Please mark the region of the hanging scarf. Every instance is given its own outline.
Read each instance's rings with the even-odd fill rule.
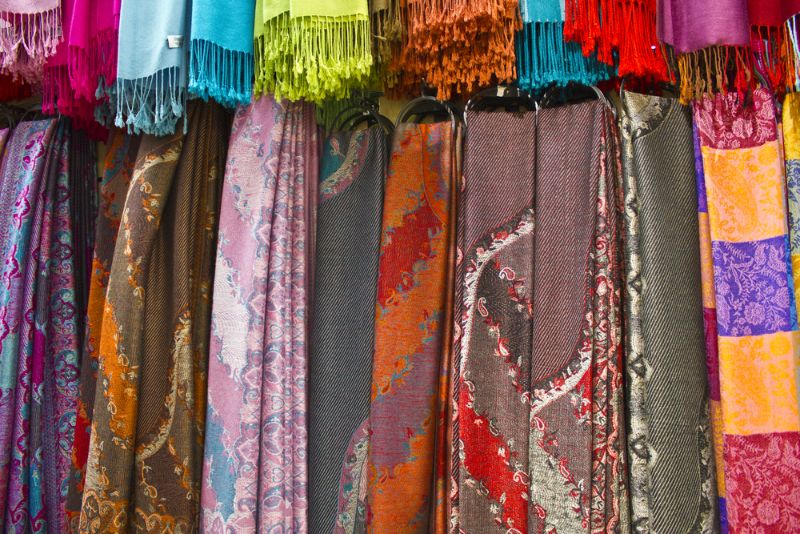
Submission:
[[[10,75],[4,74],[0,74],[0,102],[6,102],[25,99],[31,96],[31,86],[19,80],[14,80]]]
[[[617,135],[610,110],[603,103],[591,102],[542,110],[538,119],[534,250],[532,359],[531,363],[529,463],[530,467],[530,532],[630,532],[625,453],[621,289],[621,201],[618,181],[621,173]]]
[[[690,113],[675,100],[624,92],[621,122],[625,191],[626,346],[628,443],[632,521],[635,531],[641,533],[674,531],[679,532],[711,533],[716,531],[715,492],[706,376],[700,260],[696,211],[697,198]]]
[[[370,0],[371,28],[373,36],[373,53],[379,78],[387,89],[392,89],[398,84],[401,71],[397,62],[401,54],[405,31],[404,10],[401,4],[401,0]]]
[[[0,242],[4,259],[0,289],[0,405],[0,512],[9,526],[24,526],[44,520],[42,510],[34,510],[32,516],[27,509],[27,491],[24,487],[28,480],[24,472],[30,465],[28,444],[14,441],[24,430],[15,426],[28,418],[31,392],[30,374],[17,372],[29,369],[32,338],[22,336],[22,329],[30,334],[33,296],[32,291],[38,267],[32,259],[32,243],[38,243],[43,214],[45,176],[52,163],[52,149],[56,128],[55,121],[46,120],[20,123],[7,141],[0,179]]]
[[[157,135],[168,135],[174,132],[177,121],[183,115],[186,101],[187,67],[186,63],[188,42],[189,4],[184,0],[166,1],[158,0],[122,0],[119,28],[116,93],[116,127],[127,127],[131,131]]]
[[[793,531],[800,525],[800,466],[800,413],[797,395],[797,318],[786,216],[784,172],[774,104],[768,91],[758,89],[746,103],[735,94],[710,96],[694,104],[694,117],[700,139],[709,226],[712,248],[718,346],[718,369],[711,368],[712,399],[715,399],[714,385],[718,371],[721,423],[724,475],[727,521],[732,532]]]
[[[596,53],[599,60],[609,65],[618,64],[619,77],[630,76],[658,81],[669,81],[669,74],[656,34],[656,26],[657,0],[566,0],[564,35],[568,41],[577,41],[581,45],[584,55]]]
[[[452,532],[488,532],[499,528],[513,532],[528,532],[528,442],[529,436],[533,271],[533,212],[536,151],[536,115],[532,112],[522,114],[477,112],[469,114],[469,135],[467,140],[464,182],[459,195],[458,257],[455,319],[457,323],[454,349],[456,376],[453,392],[457,415],[452,437],[455,492],[451,494]],[[527,140],[522,146],[513,149],[505,142],[511,135]]]
[[[116,79],[118,35],[118,26],[120,18],[121,0],[75,0],[70,21],[68,34],[69,76],[72,91],[79,97],[89,102],[104,98]]]
[[[269,93],[292,100],[307,99],[315,103],[328,99],[346,97],[351,89],[363,88],[368,81],[373,65],[367,0],[341,0],[336,2],[313,0],[257,0],[255,22],[255,50],[256,68],[255,91],[257,95]]]
[[[56,53],[48,59],[45,65],[42,83],[42,111],[47,114],[53,115],[57,113],[73,118],[77,127],[87,130],[96,140],[105,139],[108,132],[94,120],[95,99],[93,91],[88,98],[84,98],[80,93],[74,89],[70,76],[70,50],[69,45],[71,33],[70,26],[65,24],[64,31],[64,40],[58,45]],[[83,0],[62,0],[62,10],[67,21],[74,17],[76,4]]]
[[[535,90],[542,89],[552,84],[565,85],[571,81],[591,85],[608,79],[614,75],[614,69],[598,61],[594,53],[587,57],[583,54],[579,43],[564,41],[564,0],[521,0],[520,5],[522,13],[523,29],[517,35],[516,49],[519,75],[519,85],[524,88]]]
[[[436,90],[440,99],[446,100],[455,95],[468,95],[489,84],[510,82],[516,77],[514,41],[515,35],[521,28],[518,0],[456,0],[444,3],[437,0],[409,0],[405,3],[407,32],[401,60],[402,69],[408,73],[409,81],[422,80]]]
[[[3,23],[0,29],[0,69],[4,73],[13,75],[15,79],[20,76],[29,83],[37,82],[41,75],[41,68],[48,57],[55,54],[57,45],[62,39],[62,19],[61,0],[0,0],[0,19]]]
[[[254,25],[255,0],[240,0],[224,2],[213,0],[192,0],[190,61],[189,68],[189,91],[206,100],[210,97],[227,107],[234,107],[238,104],[247,104],[251,101],[253,81],[253,40],[249,32]]]
[[[309,435],[316,438],[309,441],[309,532],[333,532],[335,524],[342,529],[356,514],[337,518],[340,493],[350,495],[356,488],[346,485],[340,488],[340,479],[348,474],[348,445],[364,436],[359,430],[364,426],[369,414],[376,295],[383,201],[383,190],[388,158],[388,140],[381,126],[374,126],[365,131],[333,133],[325,142],[321,162],[316,265],[316,285],[310,347],[309,418]],[[342,310],[347,310],[347,321],[342,321]]]
[[[86,321],[86,334],[82,346],[80,380],[74,443],[72,451],[72,467],[68,482],[69,486],[66,512],[72,533],[78,531],[82,496],[95,398],[102,320],[117,234],[139,144],[139,137],[127,135],[123,130],[113,129],[107,144],[108,148],[103,166],[104,170],[99,193],[100,197],[99,216],[96,220],[96,241],[91,262],[91,279],[89,286]]]
[[[199,506],[210,312],[209,292],[213,273],[219,184],[226,154],[227,117],[217,105],[190,105],[189,134],[164,138],[144,137],[125,203],[109,279],[100,340],[98,378],[80,521],[80,532],[125,532],[133,530],[185,532],[197,529]]]
[[[208,412],[203,473],[201,522],[205,532],[308,532],[306,517],[307,506],[306,459],[307,442],[306,417],[306,323],[311,253],[311,204],[316,194],[318,151],[313,107],[305,103],[279,103],[266,96],[236,111],[223,190],[214,290],[208,393]]]

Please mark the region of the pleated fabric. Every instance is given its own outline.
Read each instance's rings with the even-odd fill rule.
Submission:
[[[143,138],[125,201],[108,284],[101,331],[98,377],[80,521],[80,532],[126,532],[130,530],[166,532],[189,532],[198,528],[210,312],[211,283],[213,278],[219,194],[226,153],[229,118],[219,106],[194,103],[189,106],[189,134]]]
[[[511,532],[528,532],[528,456],[532,322],[534,216],[533,212],[536,153],[536,113],[531,111],[523,114],[476,112],[468,114],[469,134],[465,151],[465,171],[459,194],[458,259],[454,318],[455,322],[453,403],[456,407],[452,435],[452,452],[451,532],[477,533],[493,531],[500,527]],[[524,143],[512,146],[506,141],[511,138],[525,139]]]
[[[95,399],[102,329],[102,321],[115,246],[124,206],[141,138],[127,134],[123,130],[113,129],[109,138],[99,189],[99,204],[94,237],[95,244],[89,258],[91,268],[89,281],[85,332],[81,348],[80,379],[74,442],[72,450],[72,466],[68,482],[69,487],[66,512],[71,531],[78,531],[84,481]],[[90,218],[91,223],[95,225],[95,219]]]
[[[393,531],[426,532],[440,515],[438,503],[445,498],[436,455],[445,453],[445,435],[438,432],[444,419],[443,409],[447,405],[449,366],[449,311],[454,245],[453,216],[456,174],[459,168],[459,133],[452,123],[416,124],[400,124],[394,135],[385,191],[375,324],[375,349],[372,378],[366,484],[367,525],[354,527],[376,533]]]
[[[380,125],[366,130],[334,133],[326,140],[322,148],[317,231],[315,291],[309,362],[309,435],[316,437],[309,441],[309,532],[347,531],[357,515],[363,524],[363,503],[359,509],[357,504],[359,472],[351,479],[349,475],[354,456],[349,450],[357,448],[361,452],[361,467],[363,471],[364,447],[360,445],[369,415],[375,312],[383,201],[383,190],[388,162],[389,140]]]
[[[721,513],[726,512],[727,526],[732,532],[792,532],[800,526],[800,492],[797,487],[800,479],[800,416],[798,408],[798,331],[786,207],[786,182],[774,102],[769,91],[758,89],[747,101],[734,94],[707,97],[693,105],[702,159],[704,195],[700,202],[701,217],[707,212],[710,253],[705,259],[704,272],[713,273],[716,320],[708,325],[716,325],[717,351],[709,356],[709,379],[713,409],[720,414],[713,419],[722,428],[715,428],[715,447],[723,465],[724,479],[720,479]]]
[[[611,111],[604,104],[595,101],[539,111],[537,142],[533,292],[533,317],[530,404],[531,410],[529,448],[530,482],[529,532],[630,532],[626,475],[621,296],[622,284],[621,215],[621,170],[618,136]]]
[[[624,92],[621,123],[625,205],[625,341],[628,444],[632,522],[636,533],[709,533],[718,531],[707,379],[705,371],[705,350],[696,185],[690,110],[675,99]]]
[[[263,97],[246,107],[238,107],[233,126],[222,194],[222,207],[216,262],[209,370],[207,420],[203,471],[201,525],[204,532],[223,533],[286,532],[307,533],[307,430],[306,426],[307,380],[307,328],[315,199],[318,176],[318,144],[313,107],[306,103],[277,103],[270,97]]]

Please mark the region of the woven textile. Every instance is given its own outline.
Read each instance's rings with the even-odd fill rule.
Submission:
[[[710,367],[712,408],[720,410],[717,448],[722,447],[725,507],[731,532],[791,532],[800,526],[800,491],[796,490],[800,474],[800,416],[798,412],[797,377],[798,332],[785,199],[786,185],[774,104],[768,91],[758,89],[746,103],[733,94],[706,98],[694,104],[694,118],[699,136],[703,165],[705,201],[700,203],[701,214],[707,211],[711,250],[705,267],[714,277],[718,352]]]
[[[239,108],[234,121],[223,189],[211,334],[206,437],[203,471],[201,523],[205,533],[308,532],[307,521],[306,337],[311,253],[312,207],[317,183],[318,148],[313,106],[275,102],[271,97],[263,97],[249,106]]]
[[[629,532],[622,380],[623,376],[621,288],[622,270],[620,164],[617,132],[610,109],[594,101],[540,111],[537,129],[537,145],[533,295],[533,320],[530,401],[531,413],[529,446],[530,494],[529,531],[590,532]]]
[[[147,137],[142,140],[124,207],[109,278],[100,339],[98,377],[80,522],[80,532],[191,531],[198,527],[198,520],[205,412],[206,375],[219,189],[226,154],[228,119],[219,106],[192,104],[189,115],[190,133],[162,138]]]
[[[437,434],[443,402],[440,397],[448,393],[441,386],[443,370],[447,369],[449,354],[444,358],[449,320],[447,295],[451,273],[453,229],[452,209],[458,163],[457,134],[450,123],[401,124],[395,132],[385,190],[375,325],[375,345],[369,425],[369,451],[367,461],[367,531],[377,533],[395,530],[407,532],[427,532],[437,506],[435,455],[444,448],[444,436]]]
[[[530,378],[532,349],[533,239],[534,178],[536,154],[536,116],[533,111],[522,114],[477,112],[469,114],[469,133],[465,155],[465,177],[459,193],[458,264],[454,317],[456,322],[453,399],[457,415],[452,433],[454,490],[451,494],[451,531],[470,533],[490,532],[502,525],[503,530],[528,532],[528,459]],[[514,136],[526,141],[520,146],[511,146],[506,141]]]
[[[80,97],[89,102],[94,102],[96,98],[106,98],[106,93],[116,80],[118,35],[118,26],[120,18],[121,0],[75,0],[70,18],[65,21],[69,23],[69,31],[67,40],[69,59],[69,77],[72,90]]]
[[[314,309],[311,334],[309,373],[309,435],[316,437],[309,442],[309,532],[332,532],[335,526],[344,529],[352,515],[337,518],[340,494],[345,501],[358,490],[350,484],[340,484],[343,469],[347,473],[348,448],[362,437],[358,432],[369,415],[376,296],[383,202],[383,189],[388,161],[388,140],[381,126],[373,126],[365,131],[336,133],[330,136],[323,145],[320,179]]]
[[[38,81],[41,76],[41,68],[45,61],[56,52],[56,47],[62,39],[62,13],[60,0],[0,0],[0,17],[4,22],[0,34],[0,69],[4,73],[11,74],[16,78],[20,76],[30,82]]]
[[[99,187],[99,215],[96,219],[95,247],[90,258],[91,265],[86,318],[86,331],[82,345],[80,380],[74,443],[72,451],[72,469],[68,480],[69,494],[66,506],[66,513],[72,531],[77,531],[78,527],[96,390],[99,351],[102,333],[102,320],[117,235],[139,145],[140,137],[126,134],[123,130],[114,129],[107,143],[108,147],[103,166],[103,173]]]
[[[705,361],[699,234],[696,211],[697,199],[690,110],[673,99],[624,92],[621,124],[624,170],[625,221],[627,422],[632,522],[636,533],[710,533],[716,531],[714,475]]]

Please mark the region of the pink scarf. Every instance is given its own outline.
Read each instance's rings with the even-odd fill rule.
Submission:
[[[68,59],[69,75],[74,91],[81,97],[88,101],[105,97],[107,88],[113,85],[116,78],[118,30],[121,0],[74,0],[73,12],[71,17],[68,42]]]

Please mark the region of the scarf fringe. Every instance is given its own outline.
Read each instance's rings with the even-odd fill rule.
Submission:
[[[116,78],[116,114],[115,125],[120,128],[127,127],[129,133],[144,133],[158,136],[174,134],[176,123],[182,116],[186,106],[187,92],[180,82],[181,75],[181,67],[171,67],[160,70],[148,77],[129,80]]]
[[[678,68],[680,75],[680,99],[684,104],[701,98],[705,95],[713,93],[727,93],[732,89],[741,94],[746,93],[755,87],[755,78],[753,74],[753,61],[749,49],[740,47],[726,46],[719,46],[683,54],[678,57]]]
[[[43,71],[42,88],[42,112],[48,115],[60,114],[71,118],[76,127],[85,131],[93,140],[104,141],[107,137],[107,130],[94,120],[95,105],[94,100],[87,100],[83,98],[74,90],[67,65],[48,66]]]
[[[254,61],[253,54],[245,52],[226,49],[211,41],[200,39],[196,39],[191,41],[189,91],[207,101],[210,97],[227,107],[235,107],[239,104],[248,104],[251,100],[252,96]]]
[[[351,90],[366,87],[371,77],[373,64],[369,17],[330,18],[326,17],[309,17],[291,18],[289,13],[283,13],[265,23],[265,33],[255,41],[255,62],[256,66],[255,91],[257,95],[273,93],[276,99],[287,98],[291,100],[307,99],[312,102],[321,102],[333,98],[346,98]]]
[[[614,69],[596,60],[595,56],[587,57],[583,55],[579,44],[572,42],[565,42],[563,37],[564,23],[560,22],[538,22],[524,24],[522,32],[517,33],[517,55],[520,87],[529,90],[540,90],[552,84],[563,86],[572,81],[588,85],[593,85],[611,78],[614,74]]]
[[[629,76],[658,81],[670,81],[670,76],[660,42],[656,34],[656,8],[654,0],[629,0],[624,2],[617,12],[622,18],[615,24],[626,38],[619,40],[619,77]]]
[[[374,55],[377,71],[386,88],[393,88],[401,84],[402,70],[396,60],[402,55],[402,46],[405,36],[405,10],[401,8],[399,0],[391,0],[389,8],[373,13],[371,18],[374,46]]]
[[[800,15],[797,15],[787,20],[783,27],[784,36],[783,43],[783,54],[786,79],[786,85],[789,90],[800,91],[800,40],[798,37],[798,23],[800,20]]]
[[[24,13],[0,12],[0,18],[3,22],[0,32],[0,71],[10,74],[16,79],[21,78],[30,83],[37,82],[41,77],[42,67],[47,58],[55,54],[58,45],[63,38],[61,22],[62,18],[62,12],[60,1],[58,6],[52,9],[37,13]]]
[[[109,87],[114,83],[116,77],[118,33],[112,29],[108,29],[91,38],[88,48],[70,46],[68,63],[69,67],[69,73],[74,89],[79,96],[90,101],[95,99],[100,100],[107,97]]]

